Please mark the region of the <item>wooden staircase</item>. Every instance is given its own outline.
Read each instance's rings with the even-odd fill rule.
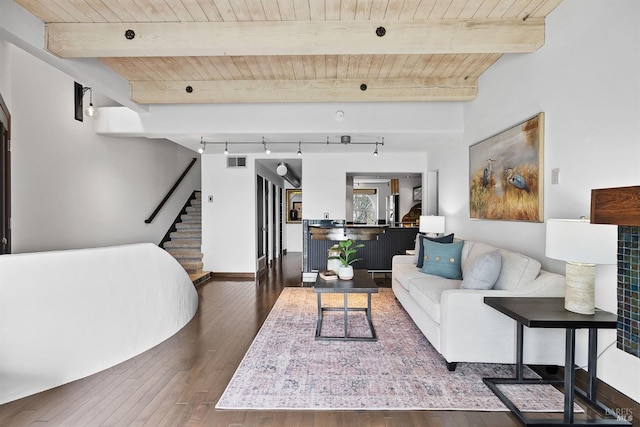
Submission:
[[[201,251],[202,235],[201,196],[201,192],[195,192],[195,198],[192,198],[172,227],[175,231],[169,232],[169,239],[163,243],[162,247],[175,258],[189,274],[195,284],[202,282],[210,277],[210,272],[202,272],[203,264],[202,260],[203,256]]]

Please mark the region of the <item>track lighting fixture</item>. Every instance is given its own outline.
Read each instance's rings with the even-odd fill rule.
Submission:
[[[207,142],[204,141],[202,137],[201,138],[201,142],[202,147],[199,148],[198,151],[201,155],[206,150],[206,146]]]
[[[304,144],[311,145],[375,145],[375,150],[373,154],[376,157],[379,153],[379,146],[384,146],[384,137],[381,138],[381,141],[352,141],[350,135],[341,135],[338,141],[332,140],[328,136],[324,142],[316,141],[305,141]],[[232,145],[253,145],[262,144],[265,155],[271,155],[271,149],[268,147],[267,142],[263,136],[261,141],[233,141]],[[227,155],[229,154],[228,148],[229,142],[206,142],[201,136],[201,141],[202,147],[198,150],[201,154],[206,148],[206,144],[224,144],[224,154]],[[295,144],[295,142],[289,141],[271,141],[271,144],[283,145],[290,144]],[[298,146],[296,154],[298,157],[302,156],[302,141],[297,141]]]

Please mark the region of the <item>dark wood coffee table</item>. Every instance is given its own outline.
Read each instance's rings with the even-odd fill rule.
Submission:
[[[317,295],[318,316],[315,339],[318,340],[359,341],[377,341],[377,336],[372,322],[371,307],[371,293],[378,293],[378,287],[366,270],[355,270],[354,277],[350,280],[339,280],[326,281],[318,275],[317,279],[314,285],[314,291]],[[325,311],[344,311],[344,334],[341,336],[325,336],[321,335],[323,317]],[[364,311],[366,316],[371,333],[371,337],[352,337],[348,335],[348,311]],[[344,293],[344,299],[343,307],[323,307],[321,297],[323,293]],[[367,308],[348,308],[348,294],[355,294],[358,293],[367,293]]]

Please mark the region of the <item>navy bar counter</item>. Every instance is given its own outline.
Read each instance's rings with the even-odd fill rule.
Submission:
[[[347,225],[344,221],[324,220],[303,220],[303,272],[320,271],[326,269],[327,263],[327,250],[339,241],[331,239],[339,235],[343,235],[365,245],[358,250],[358,258],[364,259],[353,264],[354,269],[364,269],[370,272],[391,272],[392,256],[405,253],[406,249],[414,249],[416,235],[418,231],[418,227],[396,227],[384,225],[374,225],[370,226],[358,225]],[[373,240],[362,240],[358,237],[362,237]],[[327,237],[322,237],[323,233]]]

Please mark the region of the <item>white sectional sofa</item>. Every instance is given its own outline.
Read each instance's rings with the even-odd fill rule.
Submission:
[[[449,370],[455,370],[456,362],[514,363],[516,356],[516,322],[485,304],[483,300],[485,296],[560,297],[564,295],[564,276],[542,270],[540,262],[522,254],[500,249],[501,262],[499,275],[492,290],[461,289],[462,280],[452,279],[424,273],[416,267],[414,255],[398,255],[393,258],[392,269],[392,288],[396,297],[422,332],[446,361]],[[564,330],[556,329],[524,328],[524,362],[529,364],[564,365]],[[466,240],[463,244],[460,260],[462,271],[476,258],[498,249],[486,243]]]

